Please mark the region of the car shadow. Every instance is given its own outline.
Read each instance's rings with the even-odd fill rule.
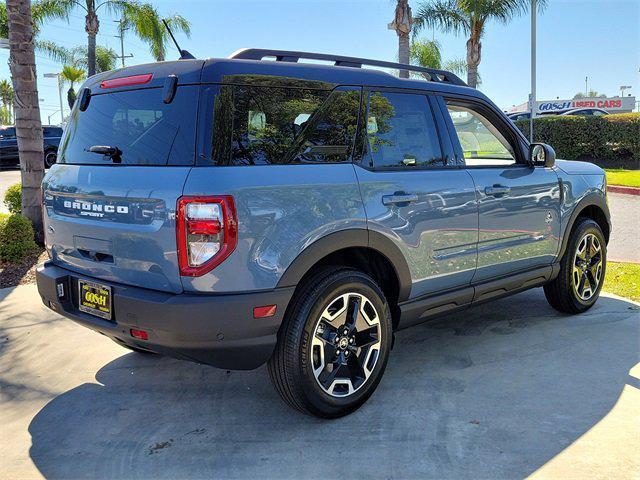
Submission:
[[[96,383],[86,383],[59,395],[38,412],[29,426],[32,442],[30,457],[45,478],[226,478],[339,477],[522,478],[537,470],[588,431],[612,409],[626,384],[632,381],[628,371],[639,361],[639,336],[638,307],[627,301],[604,297],[587,314],[563,317],[549,307],[539,289],[453,315],[399,333],[386,372],[377,392],[358,412],[336,421],[324,421],[298,414],[281,402],[270,385],[265,367],[251,372],[230,372],[162,357],[128,353],[105,365],[96,373]]]

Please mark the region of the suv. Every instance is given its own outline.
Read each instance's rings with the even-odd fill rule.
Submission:
[[[542,285],[551,306],[564,313],[583,313],[596,302],[604,279],[610,226],[604,171],[590,163],[557,161],[551,146],[530,143],[488,98],[450,73],[395,63],[309,53],[250,49],[237,52],[228,59],[184,60],[129,67],[88,78],[81,90],[62,140],[58,162],[43,179],[44,223],[49,260],[37,270],[38,291],[46,306],[134,351],[159,353],[227,369],[253,369],[265,363],[275,388],[289,405],[308,414],[329,418],[349,414],[365,402],[379,384],[397,331],[436,316]],[[417,71],[431,80],[403,79],[363,65]]]
[[[2,126],[0,129],[0,166],[15,165],[19,163],[19,157],[15,126]],[[43,127],[43,146],[45,167],[48,168],[56,163],[57,153],[58,148],[63,132],[62,127],[45,125]]]

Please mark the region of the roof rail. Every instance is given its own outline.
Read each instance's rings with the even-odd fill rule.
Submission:
[[[266,57],[275,57],[276,61],[296,63],[301,59],[319,60],[333,62],[335,66],[360,68],[364,65],[411,71],[421,73],[427,80],[435,82],[447,83],[462,86],[467,86],[467,84],[454,74],[447,71],[399,63],[327,54],[306,52],[249,48],[245,48],[232,53],[229,57],[230,59],[261,60]]]

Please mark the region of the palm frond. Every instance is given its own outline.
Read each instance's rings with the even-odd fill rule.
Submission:
[[[457,33],[468,33],[471,27],[468,12],[458,4],[463,0],[430,0],[418,6],[417,15],[414,16],[414,25],[418,30],[427,26],[433,28],[437,28],[445,32]]]
[[[442,61],[440,45],[437,41],[426,41],[416,40],[412,42],[409,51],[409,56],[412,64],[424,67],[439,69],[441,68]]]
[[[73,51],[57,44],[55,42],[44,40],[35,40],[35,50],[45,55],[55,62],[63,64],[68,63],[73,63],[74,56]]]

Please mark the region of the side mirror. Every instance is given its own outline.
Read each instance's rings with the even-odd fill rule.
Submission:
[[[554,149],[550,146],[546,144],[542,143],[531,143],[529,149],[529,161],[532,166],[551,167],[555,166],[556,155]]]

